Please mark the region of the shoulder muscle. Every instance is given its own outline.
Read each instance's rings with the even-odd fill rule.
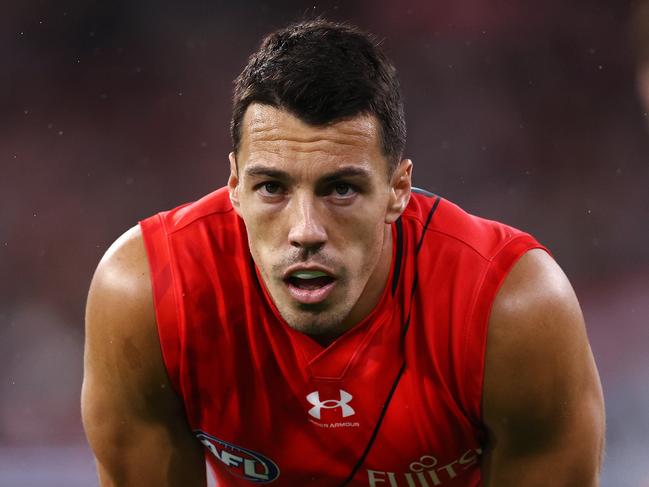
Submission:
[[[108,250],[100,262],[93,278],[89,291],[86,310],[86,351],[85,355],[86,381],[99,376],[107,385],[119,385],[125,394],[149,387],[163,376],[162,363],[156,355],[157,341],[154,312],[146,255],[139,228],[134,227],[117,240]]]
[[[86,336],[82,398],[82,410],[84,426],[89,442],[95,453],[102,485],[111,486],[152,485],[204,485],[205,472],[201,448],[189,430],[181,403],[173,391],[166,375],[157,333],[147,258],[140,230],[137,226],[127,232],[114,243],[99,264],[91,284],[86,309]]]
[[[523,256],[511,271],[495,299],[490,320],[487,346],[483,403],[484,420],[489,436],[486,465],[488,485],[539,485],[549,468],[559,477],[552,485],[596,485],[603,439],[603,403],[600,383],[588,341],[581,311],[576,297],[565,275],[551,257],[542,250],[532,250]]]

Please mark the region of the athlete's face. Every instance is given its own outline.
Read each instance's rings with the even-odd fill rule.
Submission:
[[[245,222],[251,253],[276,307],[290,326],[305,333],[325,339],[335,337],[361,320],[377,303],[387,282],[392,256],[391,223],[397,219],[407,204],[410,194],[411,161],[403,159],[391,175],[380,145],[380,124],[374,117],[364,115],[326,126],[310,126],[284,110],[253,103],[246,112],[242,122],[239,154],[230,154],[231,172],[228,184],[233,205]]]

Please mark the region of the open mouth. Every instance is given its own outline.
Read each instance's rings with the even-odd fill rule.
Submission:
[[[332,277],[321,271],[299,271],[291,274],[288,278],[288,282],[292,285],[301,289],[310,290],[314,290],[325,286],[335,280]]]
[[[285,280],[288,290],[292,297],[301,303],[306,304],[310,304],[317,303],[324,300],[330,294],[337,280],[321,270],[301,270],[291,272]]]

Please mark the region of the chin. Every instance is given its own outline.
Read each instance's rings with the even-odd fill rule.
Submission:
[[[305,334],[316,337],[320,336],[327,337],[340,335],[344,331],[342,325],[344,318],[349,314],[341,311],[319,309],[312,309],[306,310],[302,309],[297,311],[295,310],[285,313],[280,310],[280,314],[291,328]]]

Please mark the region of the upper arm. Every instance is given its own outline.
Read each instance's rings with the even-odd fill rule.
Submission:
[[[494,302],[489,325],[487,344],[483,401],[483,417],[488,436],[483,472],[485,486],[510,487],[554,486],[559,487],[592,487],[597,485],[604,438],[604,414],[601,387],[578,302],[566,277],[551,257],[541,250],[531,250],[519,260],[505,280]]]
[[[182,405],[172,390],[163,363],[156,327],[147,259],[139,227],[135,227],[119,239],[108,251],[97,268],[90,287],[86,311],[86,335],[82,397],[82,415],[87,437],[97,459],[97,466],[102,486],[205,486],[205,468],[202,449],[193,436],[186,422]]]

